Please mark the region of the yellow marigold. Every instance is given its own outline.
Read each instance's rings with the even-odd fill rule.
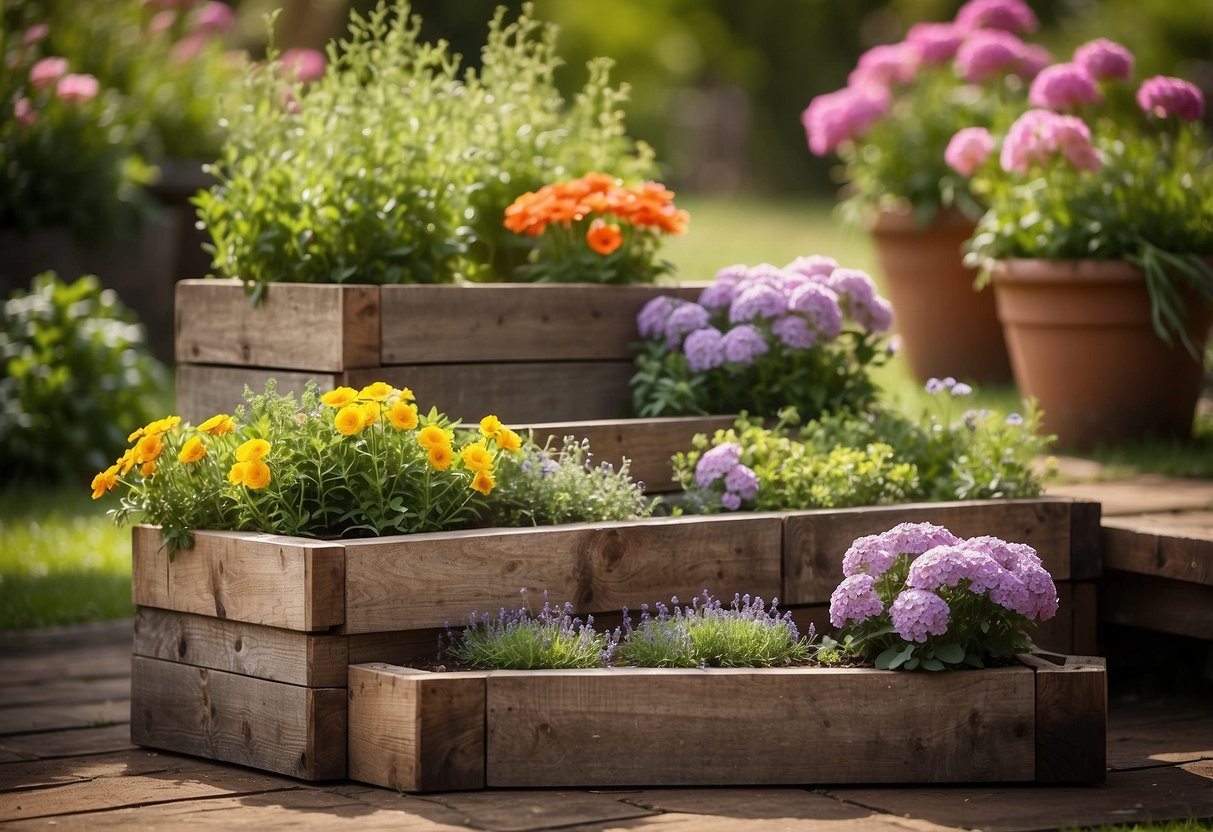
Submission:
[[[156,470],[156,462],[153,460],[149,460],[141,465],[140,470],[140,475],[146,478],[153,475]]]
[[[260,460],[253,460],[246,463],[242,473],[242,484],[250,489],[261,489],[267,486],[271,480],[271,471],[267,464]]]
[[[246,462],[236,462],[230,469],[228,475],[228,482],[234,485],[238,485],[242,483],[244,479],[246,469],[250,463]]]
[[[178,461],[183,464],[188,464],[197,462],[207,455],[207,449],[199,436],[193,436],[186,441],[178,455]]]
[[[485,470],[481,470],[476,472],[471,485],[472,489],[486,496],[490,493],[495,486],[495,480],[491,473]]]
[[[321,400],[324,404],[336,407],[342,407],[358,399],[358,392],[351,388],[342,386],[337,388],[322,395]]]
[[[499,432],[504,427],[498,417],[494,415],[486,415],[480,422],[480,433],[487,438],[491,438],[496,439]]]
[[[428,425],[420,430],[417,436],[417,440],[421,447],[428,449],[442,445],[449,445],[449,440],[444,430],[436,425]]]
[[[364,387],[358,394],[358,398],[378,402],[384,401],[395,393],[395,389],[390,385],[382,381],[377,381]]]
[[[206,420],[197,427],[197,431],[206,433],[212,436],[222,436],[234,432],[236,428],[234,420],[227,414],[218,414]]]
[[[482,441],[465,446],[461,451],[461,456],[465,467],[472,471],[479,472],[490,470],[493,463],[493,457]]]
[[[413,392],[410,388],[404,387],[399,389],[399,398],[405,401],[415,401],[415,396]]]
[[[509,452],[517,452],[521,447],[521,438],[517,433],[507,428],[503,428],[496,437],[498,446],[503,450]]]
[[[445,471],[450,466],[453,454],[451,446],[444,442],[444,443],[431,446],[428,450],[428,461],[435,470],[440,471]]]
[[[137,429],[127,436],[127,443],[133,443],[139,438],[143,436],[145,432],[145,428],[142,427]]]
[[[334,425],[341,434],[347,436],[359,434],[366,425],[366,414],[362,406],[355,404],[350,404],[341,408],[334,418]]]
[[[149,433],[140,438],[134,449],[133,460],[134,464],[142,464],[154,461],[159,457],[165,447],[158,434]]]
[[[377,423],[380,417],[381,411],[381,405],[379,401],[373,400],[362,403],[361,407],[363,411],[365,425],[368,426]]]
[[[416,405],[407,402],[402,399],[393,404],[389,412],[389,417],[392,424],[397,430],[410,430],[416,428],[418,421],[417,409]]]
[[[271,445],[267,440],[261,439],[250,439],[245,442],[236,449],[235,456],[237,462],[249,462],[263,459],[271,451]]]
[[[168,431],[177,425],[181,420],[179,416],[170,416],[154,421],[145,426],[143,430],[145,435],[160,435]]]
[[[91,484],[92,492],[92,499],[96,500],[114,488],[117,482],[118,472],[118,465],[116,464],[111,466],[104,471],[98,473],[93,479]]]
[[[117,465],[120,469],[121,474],[125,475],[131,471],[135,464],[135,453],[133,449],[127,449],[117,461]]]

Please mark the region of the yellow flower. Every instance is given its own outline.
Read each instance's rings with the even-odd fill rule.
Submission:
[[[133,449],[127,449],[117,461],[117,465],[123,475],[128,474],[135,464],[135,453]]]
[[[139,438],[143,436],[145,432],[145,428],[141,427],[132,432],[127,438],[127,443],[133,443]]]
[[[366,414],[361,405],[349,404],[340,409],[334,418],[334,424],[336,428],[342,435],[351,436],[359,434],[366,424]]]
[[[242,473],[242,484],[251,489],[261,489],[267,486],[271,480],[271,473],[270,469],[266,463],[260,460],[253,460],[246,463]]]
[[[118,470],[118,465],[116,464],[111,466],[104,471],[97,474],[93,479],[91,484],[92,492],[92,499],[96,500],[114,488],[117,482]]]
[[[263,459],[271,451],[271,444],[267,441],[263,439],[250,439],[245,442],[236,449],[235,456],[237,462],[249,462]]]
[[[413,392],[410,388],[404,387],[399,389],[399,398],[405,401],[414,401],[415,397]]]
[[[521,440],[519,435],[513,431],[507,428],[502,428],[497,437],[498,446],[503,450],[509,452],[517,452],[521,447]]]
[[[161,435],[174,427],[181,421],[179,416],[171,416],[151,422],[143,428],[145,435]]]
[[[481,470],[476,472],[471,485],[472,489],[482,494],[487,496],[495,486],[495,480],[492,474],[485,470]]]
[[[381,406],[379,401],[372,400],[366,402],[361,405],[364,417],[364,424],[367,426],[377,423],[381,413]]]
[[[378,381],[364,387],[358,394],[358,398],[378,402],[384,401],[392,395],[395,391],[394,387],[382,381]]]
[[[449,444],[444,443],[431,446],[428,450],[428,461],[434,469],[441,472],[447,470],[451,463],[452,459],[452,450]]]
[[[246,469],[250,463],[246,462],[238,462],[233,464],[228,474],[228,482],[234,485],[241,484],[244,479]]]
[[[494,415],[486,415],[480,422],[480,432],[484,437],[496,439],[503,426],[499,418]]]
[[[460,453],[465,467],[474,472],[480,472],[490,470],[493,463],[493,456],[486,448],[483,442],[478,442],[464,447]]]
[[[156,462],[153,460],[149,460],[140,466],[140,475],[146,478],[153,475],[156,470]]]
[[[164,445],[158,434],[146,433],[138,442],[135,447],[133,457],[134,464],[142,464],[155,461],[163,451]]]
[[[416,405],[401,400],[393,404],[389,412],[389,417],[392,424],[397,430],[410,430],[416,428],[418,422],[417,409]]]
[[[183,464],[188,464],[197,462],[207,455],[207,449],[200,437],[194,436],[186,441],[178,455],[178,461]]]
[[[196,428],[197,431],[207,433],[212,436],[222,436],[234,432],[236,428],[234,420],[227,414],[218,414],[206,420]]]
[[[358,398],[358,392],[351,388],[342,386],[337,388],[322,395],[321,400],[324,404],[336,407],[342,407],[354,401]]]
[[[433,425],[429,425],[421,429],[417,436],[417,440],[421,447],[428,449],[442,445],[449,445],[449,440],[445,432],[440,427]]]

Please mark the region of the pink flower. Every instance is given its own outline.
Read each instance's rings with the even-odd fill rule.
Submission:
[[[1116,79],[1127,80],[1133,75],[1134,57],[1127,48],[1110,40],[1100,38],[1082,45],[1075,50],[1074,62],[1085,69],[1091,77],[1098,81],[1103,81]]]
[[[176,22],[177,14],[174,10],[169,9],[165,9],[156,13],[152,18],[149,24],[149,30],[153,33],[161,33],[170,30]]]
[[[31,101],[27,97],[23,97],[14,102],[14,117],[19,124],[24,127],[29,127],[37,120],[37,114],[32,105]]]
[[[1013,73],[1025,79],[1032,79],[1046,67],[1054,62],[1052,54],[1044,47],[1038,44],[1024,44],[1023,45],[1023,53]]]
[[[1190,83],[1178,78],[1163,76],[1154,76],[1144,81],[1137,93],[1137,101],[1142,110],[1151,115],[1161,118],[1176,117],[1186,121],[1199,121],[1204,115],[1204,102],[1203,95],[1199,89]]]
[[[874,46],[859,57],[856,69],[852,71],[848,78],[848,86],[859,87],[869,83],[880,86],[904,85],[913,80],[917,72],[920,60],[918,49],[909,43],[899,43]]]
[[[863,135],[873,123],[883,117],[888,111],[892,101],[886,88],[873,85],[867,85],[860,87],[849,87],[815,97],[802,114],[802,122],[805,128],[810,149],[815,155],[822,156],[835,150],[840,144]]]
[[[62,57],[46,57],[36,62],[32,67],[29,74],[29,80],[31,85],[35,90],[40,91],[53,85],[68,72],[69,66],[67,59]]]
[[[236,22],[236,17],[230,6],[216,0],[210,0],[198,10],[195,19],[195,24],[198,31],[210,34],[222,34],[232,29]]]
[[[891,622],[895,632],[907,641],[924,643],[930,635],[945,635],[950,619],[950,608],[944,599],[930,591],[911,588],[902,591],[893,602],[889,609]]]
[[[1035,165],[1047,165],[1059,151],[1074,168],[1082,171],[1093,172],[1099,169],[1101,163],[1097,152],[1092,145],[1090,131],[1086,124],[1078,117],[1062,115],[1044,109],[1033,109],[1022,114],[1012,125],[1004,141],[999,163],[1005,171],[1025,174]]]
[[[955,20],[956,24],[965,30],[982,29],[993,29],[1014,32],[1035,32],[1039,27],[1039,21],[1029,6],[1021,0],[971,0],[958,10]]]
[[[970,177],[977,169],[983,165],[993,151],[995,141],[989,130],[982,127],[970,127],[958,131],[951,139],[945,151],[945,160],[948,165],[965,177]]]
[[[953,23],[934,23],[927,22],[914,24],[907,33],[905,41],[917,50],[921,62],[925,64],[942,64],[952,59],[965,37],[965,31]]]
[[[173,62],[180,64],[189,63],[198,57],[209,40],[209,35],[203,31],[197,31],[184,37],[174,44],[171,51]]]
[[[49,33],[49,26],[44,23],[31,25],[24,33],[22,39],[23,45],[27,47],[36,44],[45,38]]]
[[[1007,72],[1017,71],[1021,62],[1025,56],[1025,46],[1019,38],[1009,32],[997,30],[976,30],[959,47],[955,61],[955,68],[965,80],[972,82],[980,82]]]
[[[849,622],[861,623],[884,612],[884,607],[874,587],[874,576],[866,573],[856,573],[845,578],[833,592],[831,596],[829,612],[831,625],[841,628]]]
[[[56,89],[56,93],[61,100],[72,103],[88,101],[96,97],[99,91],[99,82],[94,76],[87,74],[69,74],[59,80]]]
[[[304,83],[317,80],[325,75],[326,59],[324,53],[311,49],[291,49],[284,52],[280,59],[283,69],[293,78]]]
[[[1102,98],[1091,75],[1083,67],[1076,63],[1060,63],[1046,68],[1039,73],[1033,81],[1029,90],[1029,102],[1032,106],[1061,111],[1099,102]]]

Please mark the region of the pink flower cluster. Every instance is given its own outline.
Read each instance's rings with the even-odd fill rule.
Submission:
[[[1046,109],[1033,109],[1025,112],[1009,127],[1000,155],[1000,164],[1004,171],[1026,174],[1033,166],[1047,166],[1059,155],[1078,171],[1096,172],[1101,166],[1100,156],[1092,143],[1090,129],[1080,118],[1056,113]]]
[[[28,81],[31,93],[38,100],[45,100],[38,94],[47,93],[68,104],[80,104],[96,98],[100,91],[99,81],[93,75],[69,72],[70,66],[67,59],[59,56],[49,56],[36,61],[29,70]],[[13,103],[13,115],[18,124],[28,128],[38,120],[38,110],[30,96],[22,96]],[[46,28],[32,27],[24,35],[32,44],[46,38]]]
[[[1155,76],[1144,81],[1137,92],[1137,101],[1142,110],[1148,114],[1160,118],[1176,118],[1186,121],[1197,121],[1204,117],[1204,98],[1200,90],[1192,84],[1182,79],[1164,76]]]
[[[739,510],[743,501],[755,499],[759,489],[759,480],[757,474],[750,468],[740,462],[740,445],[734,441],[719,445],[705,452],[698,461],[695,472],[695,485],[702,489],[710,488],[715,482],[722,482],[724,491],[720,498],[722,506],[729,510]]]

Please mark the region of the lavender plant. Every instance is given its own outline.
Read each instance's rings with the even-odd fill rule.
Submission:
[[[874,661],[877,669],[936,670],[966,666],[980,668],[991,662],[1002,662],[1031,646],[1026,631],[1035,622],[1052,618],[1059,607],[1055,585],[1032,547],[987,536],[962,540],[943,527],[925,523],[902,523],[883,533],[858,538],[843,557],[843,580],[831,596],[830,621],[841,630],[843,650]]]
[[[533,615],[527,605],[515,610],[500,609],[497,615],[470,613],[461,631],[448,626],[444,646],[444,653],[464,664],[480,669],[548,669],[601,667],[608,664],[618,641],[618,633],[595,633],[592,615],[584,623],[574,615],[571,603],[554,604],[545,590],[543,608]],[[525,600],[528,592],[524,589],[522,593]]]

